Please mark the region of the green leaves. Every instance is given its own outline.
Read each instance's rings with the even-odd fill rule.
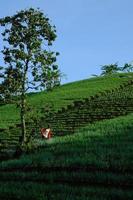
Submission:
[[[0,66],[0,70],[1,70],[5,67],[2,66]]]
[[[101,70],[102,68],[102,74],[100,75],[110,75],[116,73],[121,69],[119,68],[117,63],[113,64],[107,65],[102,66]]]
[[[129,63],[130,64],[126,63],[125,62],[124,68],[123,66],[122,71],[128,72],[132,72],[133,70],[133,65]]]
[[[22,143],[26,141],[25,138],[26,134],[25,115],[26,111],[25,108],[26,92],[30,89],[45,89],[50,90],[54,87],[57,80],[60,81],[60,74],[58,69],[58,65],[56,63],[56,57],[60,54],[50,51],[49,46],[52,44],[56,37],[56,33],[55,26],[52,26],[49,22],[49,18],[45,17],[41,11],[38,9],[31,8],[27,10],[22,10],[13,16],[7,17],[0,19],[0,26],[7,26],[2,34],[4,42],[5,41],[8,43],[2,52],[3,52],[4,60],[7,65],[7,71],[3,72],[3,75],[6,75],[3,84],[3,88],[7,96],[8,95],[15,95],[19,94],[21,102],[20,109],[21,122],[22,126]]]
[[[10,100],[13,95],[14,97],[14,93],[15,95],[20,88],[21,86],[20,82],[21,84],[21,76],[20,72],[15,68],[14,70],[12,67],[10,67],[6,69],[3,74],[2,73],[4,79],[2,83],[1,84],[1,92],[4,99],[7,99],[8,97],[8,101],[10,97]]]
[[[119,67],[117,63],[113,64],[111,64],[102,66],[102,71],[101,75],[111,75],[115,73],[122,72],[132,72],[133,71],[133,67],[132,63],[125,63],[123,67]]]
[[[53,70],[57,70],[58,69],[58,65],[53,65],[52,68],[53,66]]]

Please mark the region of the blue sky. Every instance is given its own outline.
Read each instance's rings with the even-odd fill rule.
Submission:
[[[91,74],[100,74],[101,70],[100,71],[101,65],[109,64],[117,62],[121,67],[125,62],[129,62],[133,60],[133,0],[18,0],[0,0],[0,18],[9,15],[13,15],[19,10],[31,7],[37,8],[38,7],[52,20],[52,24],[56,25],[57,29],[57,39],[54,45],[55,50],[60,52],[60,56],[58,57],[58,61],[59,67],[63,73],[67,74],[67,79],[63,79],[62,83],[70,82],[78,80],[85,79],[91,76]],[[3,45],[0,35],[0,49],[2,49]],[[4,64],[3,63],[1,58],[0,65]]]

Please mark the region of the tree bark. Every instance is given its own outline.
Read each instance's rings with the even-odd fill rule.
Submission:
[[[21,119],[21,138],[20,145],[21,145],[25,144],[27,139],[26,134],[26,124],[25,120],[26,108],[25,110],[26,104],[25,106],[26,100],[26,96],[25,92],[26,92],[25,88],[26,76],[28,68],[28,60],[26,63],[26,68],[25,66],[24,73],[22,83],[21,99],[21,113],[20,111]]]
[[[21,145],[25,143],[26,141],[26,131],[25,116],[25,96],[24,92],[22,92],[21,101],[21,132],[22,130],[21,137]]]

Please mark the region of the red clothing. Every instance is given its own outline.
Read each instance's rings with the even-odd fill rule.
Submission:
[[[48,128],[49,129],[43,128],[41,130],[41,135],[43,138],[50,139],[52,136],[52,131]]]

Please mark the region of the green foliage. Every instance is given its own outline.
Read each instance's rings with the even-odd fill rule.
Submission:
[[[9,65],[12,70],[15,65],[15,70],[18,70],[21,74],[22,77],[21,82],[21,90],[24,83],[25,85],[25,92],[30,88],[37,89],[37,86],[42,88],[47,87],[45,88],[53,87],[54,83],[53,82],[58,79],[59,75],[58,64],[55,65],[56,57],[60,54],[57,52],[53,52],[48,50],[53,41],[55,41],[56,37],[56,31],[55,26],[52,26],[49,22],[49,18],[45,17],[41,11],[31,8],[28,10],[23,10],[19,12],[13,16],[0,19],[0,24],[6,28],[3,33],[4,41],[8,42],[9,45],[3,49],[2,53],[3,52],[5,63]],[[27,72],[31,70],[30,80],[28,80]],[[38,86],[33,82],[41,82]],[[52,83],[49,87],[50,79]],[[31,75],[34,76],[31,81]],[[43,48],[45,44],[45,49]]]
[[[132,63],[125,63],[123,67],[119,67],[117,63],[113,64],[111,64],[102,66],[101,70],[102,70],[101,76],[110,75],[120,72],[128,72],[128,73],[133,71],[133,67]]]
[[[0,86],[1,88],[1,95],[5,102],[11,102],[13,96],[17,95],[16,90],[17,92],[20,87],[21,79],[22,78],[20,72],[19,73],[18,69],[14,69],[11,67],[8,68],[6,68],[4,74],[4,80],[1,84]]]
[[[127,63],[126,62],[122,69],[122,71],[127,72],[132,72],[133,70],[133,66],[130,62],[129,64]]]
[[[102,66],[101,70],[102,70],[101,76],[102,74],[102,76],[106,75],[110,75],[116,73],[121,69],[119,68],[117,63],[114,64],[106,65]]]
[[[4,75],[7,74],[7,76],[4,76],[5,79],[1,86],[3,91],[1,92],[5,93],[6,98],[9,98],[9,95],[14,92],[19,93],[20,103],[21,128],[22,130],[22,143],[26,141],[26,125],[25,120],[26,110],[25,106],[26,98],[26,94],[29,89],[44,89],[51,90],[55,86],[59,85],[60,72],[56,63],[56,58],[59,54],[58,52],[54,52],[49,50],[49,48],[56,39],[56,31],[55,26],[51,25],[48,18],[38,9],[36,10],[32,8],[26,10],[22,10],[13,16],[9,16],[0,19],[0,25],[4,26],[4,30],[2,34],[4,41],[8,43],[4,48],[2,52],[4,56],[4,61],[8,68],[3,72]],[[15,82],[14,80],[14,76],[17,77]]]

